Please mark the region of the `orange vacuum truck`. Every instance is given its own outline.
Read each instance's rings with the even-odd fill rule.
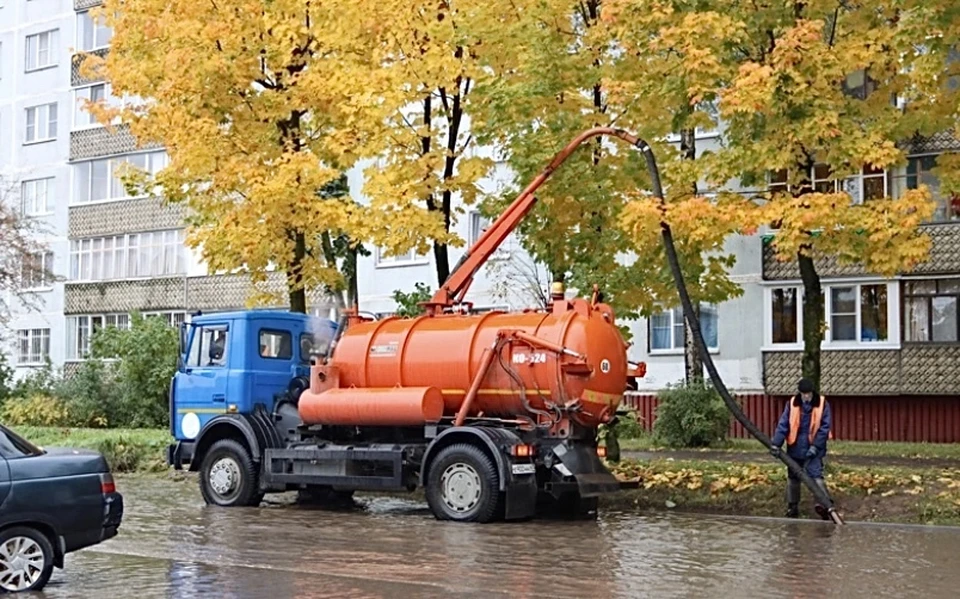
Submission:
[[[308,379],[268,410],[262,404],[255,414],[235,415],[234,420],[251,419],[253,432],[243,434],[252,455],[232,459],[245,467],[230,468],[209,455],[217,436],[204,440],[204,432],[217,429],[215,421],[208,422],[192,447],[191,469],[200,469],[204,496],[210,504],[231,505],[258,503],[264,492],[295,490],[328,498],[349,497],[356,490],[413,490],[423,486],[431,512],[442,520],[485,522],[528,518],[544,511],[558,511],[595,515],[598,496],[619,491],[622,486],[601,461],[605,449],[597,445],[598,426],[613,419],[631,377],[644,377],[645,364],[628,362],[627,346],[616,325],[613,310],[599,299],[596,287],[591,299],[565,299],[562,288],[553,288],[550,308],[474,314],[464,298],[477,272],[536,204],[535,191],[585,140],[606,135],[643,148],[645,143],[623,130],[597,127],[582,133],[561,150],[467,252],[444,284],[424,307],[424,316],[368,320],[351,311],[344,315],[325,354],[314,359]],[[230,486],[228,476],[253,478]]]

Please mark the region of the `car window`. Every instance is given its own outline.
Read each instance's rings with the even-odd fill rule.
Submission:
[[[292,356],[292,336],[290,332],[284,331],[261,329],[259,333],[259,355],[264,358],[289,360]]]
[[[5,427],[0,426],[0,455],[8,459],[41,455],[44,453],[42,450]]]
[[[227,327],[222,325],[212,326],[198,326],[194,332],[187,361],[187,366],[198,367],[217,367],[226,365],[228,345],[228,332]]]

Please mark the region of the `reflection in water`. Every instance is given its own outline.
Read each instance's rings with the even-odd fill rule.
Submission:
[[[960,570],[955,567],[960,530],[854,525],[838,528],[826,523],[605,512],[597,522],[536,521],[517,524],[459,525],[435,521],[420,501],[391,498],[362,498],[358,509],[335,511],[309,509],[292,504],[287,494],[259,509],[217,509],[204,506],[194,483],[146,477],[121,479],[128,515],[118,538],[68,557],[66,571],[58,571],[44,595],[53,598],[104,596],[141,599],[209,596],[235,599],[301,597],[640,597],[953,597],[960,584]]]

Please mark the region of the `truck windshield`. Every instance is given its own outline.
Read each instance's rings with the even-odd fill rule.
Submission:
[[[0,454],[7,459],[42,455],[44,451],[16,434],[4,426],[0,425]]]

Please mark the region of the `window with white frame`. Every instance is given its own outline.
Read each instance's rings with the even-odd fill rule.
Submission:
[[[889,321],[888,290],[886,284],[863,284],[859,285],[839,285],[829,287],[827,295],[828,303],[828,340],[832,342],[884,342],[889,340]]]
[[[469,212],[469,237],[468,241],[470,248],[477,242],[491,225],[493,221],[476,211]],[[512,240],[513,235],[509,235],[501,244],[491,257],[493,259],[508,258],[510,254],[509,246]]]
[[[57,122],[58,116],[56,103],[51,103],[25,108],[25,132],[24,143],[29,143],[56,139],[57,135]]]
[[[913,156],[908,158],[906,167],[896,172],[892,178],[892,196],[900,198],[907,190],[918,189],[922,184],[928,188],[937,206],[931,222],[947,222],[960,220],[960,194],[947,194],[941,191],[940,181],[938,176],[931,171],[937,167],[937,154]]]
[[[800,325],[800,290],[796,287],[784,287],[770,289],[770,303],[771,343],[776,344],[795,344],[801,341]]]
[[[377,248],[376,255],[376,266],[394,266],[405,265],[422,264],[428,262],[428,255],[419,253],[415,248],[403,254],[397,255],[384,255],[382,248]]]
[[[23,329],[18,331],[18,342],[17,361],[19,365],[25,365],[42,364],[49,358],[50,350],[50,328],[38,328],[36,329]]]
[[[861,204],[866,201],[885,198],[889,196],[887,170],[874,168],[870,165],[865,165],[860,173],[840,179],[835,178],[828,165],[818,164],[811,169],[810,175],[810,182],[815,192],[822,193],[834,193],[841,191],[848,193],[854,204]],[[768,189],[772,193],[787,193],[792,189],[788,182],[788,173],[784,170],[769,173]]]
[[[684,320],[683,313],[680,307],[653,315],[649,320],[649,347],[651,352],[683,350],[684,346]],[[704,340],[709,349],[718,349],[718,315],[716,307],[708,304],[700,304],[700,325]]]
[[[23,181],[21,188],[21,199],[22,213],[26,216],[37,216],[52,213],[54,205],[55,177],[46,178]]]
[[[118,314],[81,315],[67,317],[67,340],[66,357],[70,360],[86,359],[90,352],[90,344],[93,334],[102,328],[109,327],[121,329],[130,329],[129,314],[120,313]]]
[[[186,254],[183,230],[167,230],[142,233],[136,233],[105,237],[72,240],[70,254],[70,281],[87,281],[179,275],[186,273]]]
[[[57,65],[58,55],[58,49],[59,33],[57,29],[30,35],[26,37],[25,71],[30,71]]]
[[[100,125],[99,121],[85,108],[85,101],[92,103],[96,103],[105,101],[109,94],[109,85],[101,83],[77,90],[76,89],[75,96],[74,127],[79,128],[91,127]]]
[[[159,312],[144,312],[143,314],[144,318],[158,318],[162,320],[172,327],[179,327],[182,323],[186,322],[186,313],[182,311],[163,311]]]
[[[131,168],[143,170],[151,175],[155,175],[169,164],[166,151],[156,151],[108,159],[102,159],[79,163],[74,166],[76,188],[75,203],[86,203],[127,199],[140,196],[130,195],[122,181],[123,173]]]
[[[54,257],[52,252],[45,252],[25,257],[24,262],[21,266],[21,287],[25,290],[29,290],[42,289],[50,287],[52,283],[52,274]]]
[[[106,25],[103,15],[95,19],[90,11],[77,13],[77,44],[80,51],[90,51],[108,46],[113,34],[112,28]]]

